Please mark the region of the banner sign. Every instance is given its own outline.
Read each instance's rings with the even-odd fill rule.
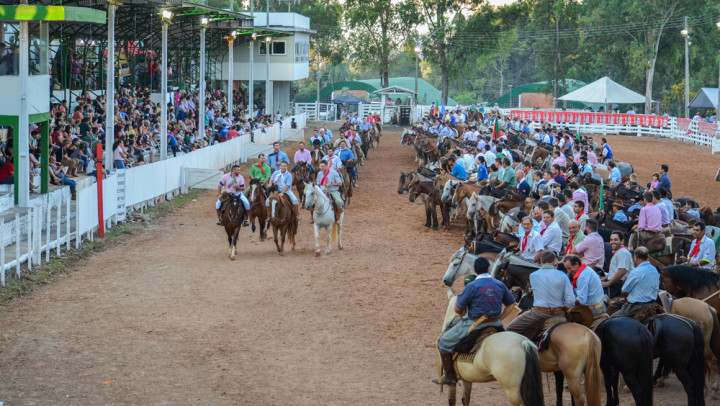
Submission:
[[[676,121],[676,128],[679,130],[689,130],[690,126],[690,124],[692,120],[683,118],[677,118]]]
[[[615,125],[633,125],[657,127],[667,127],[669,118],[665,116],[626,114],[600,113],[581,112],[549,111],[527,110],[511,110],[510,115],[511,119],[525,120],[538,122],[543,121],[557,123],[602,124]]]
[[[718,129],[717,124],[709,123],[701,121],[699,122],[698,123],[698,133],[710,137],[716,137],[717,127]]]

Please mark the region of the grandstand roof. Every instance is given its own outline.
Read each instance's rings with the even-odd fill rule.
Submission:
[[[380,79],[366,79],[368,80],[347,81],[330,84],[324,87],[320,91],[320,98],[322,99],[329,95],[334,91],[338,91],[346,88],[349,90],[363,90],[372,93],[378,90],[381,90]],[[418,103],[428,105],[434,102],[439,105],[441,98],[441,91],[423,79],[418,78]],[[399,87],[414,90],[415,84],[415,77],[398,77],[389,79],[389,83],[390,87]],[[400,98],[404,100],[409,96],[405,93],[391,94],[392,98]],[[455,100],[448,98],[448,105],[458,105]],[[312,97],[308,102],[314,102],[316,97]]]

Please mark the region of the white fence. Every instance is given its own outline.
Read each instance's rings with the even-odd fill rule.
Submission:
[[[332,103],[295,103],[295,114],[298,115],[304,113],[308,119],[316,121],[334,121],[337,116],[337,106]],[[319,112],[317,111],[319,106]]]
[[[272,142],[290,139],[302,139],[307,117],[304,113],[285,118],[282,127],[278,123],[263,130],[255,130],[253,144],[249,133],[224,143],[220,143],[169,159],[114,172],[103,180],[103,220],[107,228],[124,219],[127,211],[155,205],[161,198],[172,198],[183,187],[185,168],[210,169],[217,170],[232,164],[244,162],[262,152],[270,151]],[[15,267],[17,276],[21,276],[21,265],[26,262],[29,267],[40,264],[43,251],[47,262],[50,258],[50,251],[54,249],[59,256],[63,245],[70,249],[71,240],[75,238],[75,247],[79,247],[84,234],[91,242],[99,223],[97,184],[86,178],[84,187],[78,188],[76,201],[72,202],[68,186],[33,199],[30,208],[12,207],[12,193],[0,195],[0,283],[5,286],[6,271]],[[297,124],[296,130],[289,127],[293,117]]]

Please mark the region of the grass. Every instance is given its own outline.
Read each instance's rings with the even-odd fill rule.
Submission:
[[[146,222],[119,224],[106,232],[104,239],[96,238],[92,242],[87,241],[78,248],[63,252],[60,257],[52,253],[50,260],[30,270],[24,264],[20,279],[13,277],[14,273],[10,270],[5,271],[8,276],[5,287],[0,287],[0,306],[6,306],[15,299],[31,292],[38,287],[49,283],[64,276],[82,266],[82,261],[97,253],[123,242],[146,229]],[[145,219],[155,220],[171,214],[202,194],[204,190],[198,189],[191,189],[188,194],[167,201],[151,209],[145,211]]]

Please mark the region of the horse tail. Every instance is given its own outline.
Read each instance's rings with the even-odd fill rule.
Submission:
[[[720,323],[717,316],[715,309],[708,305],[713,321],[713,326],[710,341],[710,347],[712,352],[715,356],[720,368]]]
[[[585,372],[585,391],[586,401],[588,406],[600,406],[601,402],[600,395],[602,388],[602,383],[600,377],[600,368],[599,364],[601,355],[601,345],[600,340],[593,332],[588,332],[585,334],[589,344],[588,353],[588,357],[586,361]]]
[[[523,340],[522,345],[525,355],[525,365],[524,372],[520,387],[520,392],[522,401],[525,406],[540,406],[544,405],[544,398],[542,386],[542,381],[539,358],[537,351],[537,347],[529,340]]]
[[[640,325],[638,330],[639,342],[637,348],[639,359],[637,364],[638,368],[636,372],[642,397],[640,406],[653,406],[653,353],[654,339],[648,330]],[[612,365],[617,369],[619,365]],[[622,362],[622,359],[617,361]]]
[[[689,362],[687,368],[694,385],[692,396],[695,398],[696,404],[703,404],[705,387],[704,354],[704,339],[702,329],[696,324],[691,322],[692,332],[694,336],[694,348]]]

